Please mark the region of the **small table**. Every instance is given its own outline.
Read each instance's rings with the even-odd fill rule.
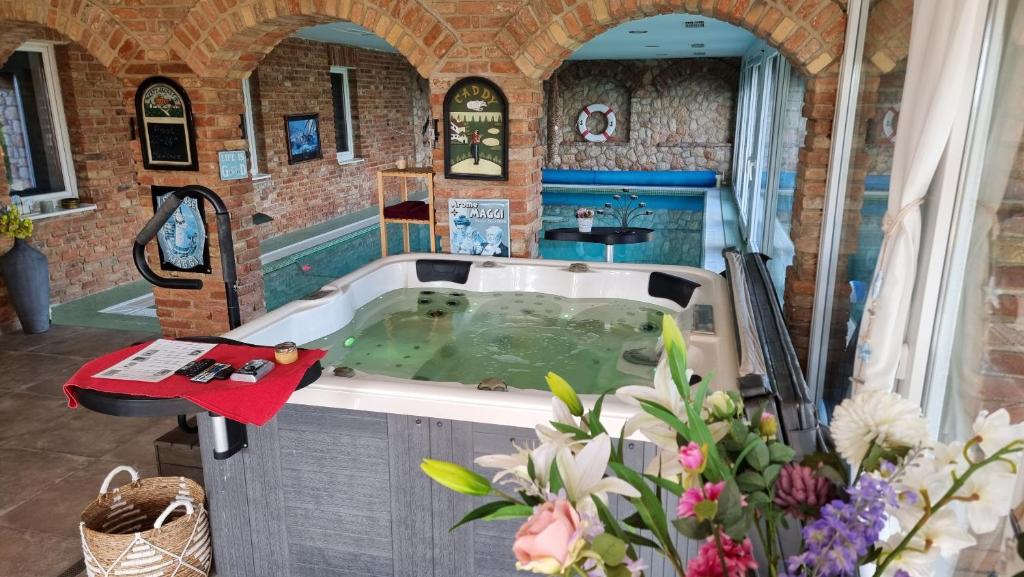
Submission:
[[[605,254],[605,262],[613,262],[614,252],[614,246],[622,244],[635,244],[649,241],[654,231],[650,228],[632,227],[593,227],[590,232],[581,232],[576,228],[559,228],[547,230],[544,237],[547,240],[567,241],[597,243],[606,245]]]

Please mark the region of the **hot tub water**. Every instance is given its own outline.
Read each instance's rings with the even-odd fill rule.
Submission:
[[[444,289],[413,288],[390,291],[359,308],[351,322],[340,330],[305,345],[329,349],[325,364],[351,367],[362,372],[409,379],[476,384],[487,378],[498,378],[513,388],[546,389],[544,376],[549,370],[559,373],[581,393],[599,393],[626,384],[650,384],[655,368],[645,359],[656,358],[655,348],[661,329],[661,317],[670,310],[644,303],[619,299],[574,299],[534,292],[498,292],[484,293]]]

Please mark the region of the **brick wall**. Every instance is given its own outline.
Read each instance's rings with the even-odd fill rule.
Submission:
[[[548,139],[550,168],[619,170],[713,170],[730,178],[732,145],[739,77],[739,59],[675,59],[639,61],[569,61],[556,71],[558,82],[548,82],[552,104],[558,113]],[[615,109],[617,128],[607,143],[586,142],[575,126],[582,108],[593,103],[605,104]]]
[[[61,303],[136,279],[138,275],[132,263],[130,238],[141,226],[148,214],[149,200],[141,194],[135,182],[135,171],[130,144],[129,114],[122,100],[122,85],[108,70],[80,46],[74,43],[56,46],[57,61],[79,194],[82,202],[96,204],[97,211],[37,221],[31,243],[46,254],[50,265],[51,303]],[[15,329],[17,321],[0,278],[0,326]],[[6,179],[0,179],[0,186],[6,187]]]
[[[340,165],[336,157],[335,116],[329,72],[331,65],[329,45],[293,38],[282,42],[261,62],[255,73],[258,78],[258,90],[253,93],[253,107],[259,109],[256,132],[261,145],[260,169],[271,176],[254,184],[258,210],[275,217],[273,222],[260,228],[261,237],[272,236],[292,231],[377,204],[376,170],[392,166],[399,157],[412,162],[416,155],[416,141],[420,139],[422,124],[414,127],[413,105],[418,85],[414,71],[402,56],[367,50],[345,50],[346,65],[354,68],[350,73],[353,129],[356,161]],[[323,158],[289,165],[283,119],[285,115],[319,112]]]

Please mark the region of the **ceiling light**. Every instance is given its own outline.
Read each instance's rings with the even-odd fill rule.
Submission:
[[[646,48],[660,48],[660,46],[658,45],[645,45]]]
[[[656,56],[661,57],[666,57],[670,55],[667,53],[657,53]]]
[[[703,51],[699,51],[692,54],[695,56],[705,56],[707,53]]]
[[[702,20],[688,20],[684,22],[684,28],[702,28],[705,26],[705,22]]]
[[[627,32],[630,34],[645,34],[649,32],[646,30],[631,30]]]
[[[704,43],[693,43],[695,44],[691,44],[691,48],[697,49],[706,47]]]

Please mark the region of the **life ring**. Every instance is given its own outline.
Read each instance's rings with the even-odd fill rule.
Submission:
[[[589,105],[583,108],[578,118],[577,125],[577,129],[584,139],[590,142],[605,142],[614,134],[616,126],[616,118],[614,110],[607,105],[598,103]],[[587,127],[587,120],[594,112],[601,112],[606,116],[607,122],[604,131],[599,133],[591,133]]]

